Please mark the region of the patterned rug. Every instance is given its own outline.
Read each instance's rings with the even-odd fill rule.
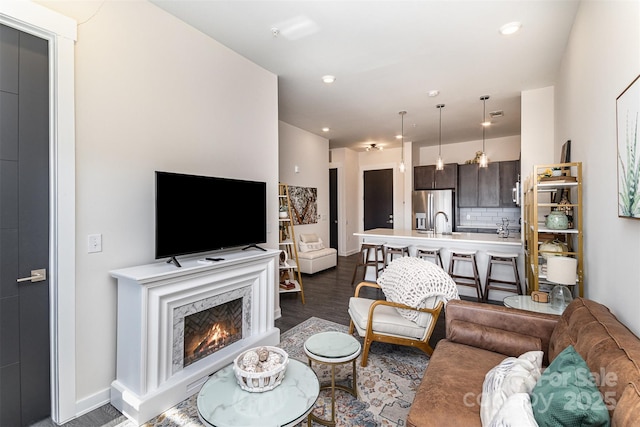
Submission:
[[[428,363],[428,356],[419,350],[408,347],[374,342],[371,347],[367,367],[360,367],[360,356],[357,361],[357,377],[358,399],[348,393],[336,391],[336,426],[342,427],[351,426],[365,427],[384,426],[405,426],[405,421],[416,391]],[[290,357],[308,363],[303,348],[304,341],[314,334],[326,331],[348,332],[348,326],[313,317],[282,334],[280,347],[287,351]],[[163,427],[176,426],[199,427],[203,425],[198,418],[196,406],[197,393],[164,413],[144,424],[144,427]],[[321,418],[330,418],[331,408],[329,391],[322,391],[313,412]],[[336,367],[336,379],[338,383],[349,383],[351,379],[351,363]],[[313,368],[322,384],[330,381],[330,366],[314,363]],[[117,427],[133,427],[133,423],[127,420],[113,425]],[[307,425],[306,420],[297,426],[302,427]],[[320,426],[314,422],[312,426]]]

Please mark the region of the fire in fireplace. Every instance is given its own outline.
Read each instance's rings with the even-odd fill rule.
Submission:
[[[242,297],[192,314],[184,318],[184,351],[183,368],[241,339],[242,335]]]

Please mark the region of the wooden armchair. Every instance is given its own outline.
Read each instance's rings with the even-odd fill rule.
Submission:
[[[429,344],[429,340],[444,304],[438,297],[429,298],[427,308],[416,308],[399,303],[382,300],[375,300],[359,297],[360,290],[364,287],[381,288],[377,283],[369,282],[361,282],[356,288],[354,297],[350,298],[348,311],[351,318],[349,332],[353,334],[354,326],[360,336],[364,338],[364,345],[361,362],[361,366],[366,367],[370,345],[374,341],[417,347],[431,356],[433,350]],[[407,319],[398,312],[398,308],[416,311],[420,313],[416,322]]]

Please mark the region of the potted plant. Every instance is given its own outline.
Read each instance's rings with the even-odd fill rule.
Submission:
[[[287,206],[283,204],[283,205],[280,206],[279,211],[279,217],[284,219],[288,217],[288,211]]]

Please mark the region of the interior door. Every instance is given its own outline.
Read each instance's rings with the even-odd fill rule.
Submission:
[[[329,170],[329,204],[330,236],[330,241],[329,243],[331,248],[338,249],[338,183],[337,168],[333,168]]]
[[[393,228],[393,169],[382,169],[378,170],[369,170],[364,172],[364,230],[368,230],[376,228]]]
[[[49,282],[46,275],[49,264],[49,103],[48,41],[0,24],[0,329],[0,426],[26,426],[49,416],[51,406],[50,387]]]

